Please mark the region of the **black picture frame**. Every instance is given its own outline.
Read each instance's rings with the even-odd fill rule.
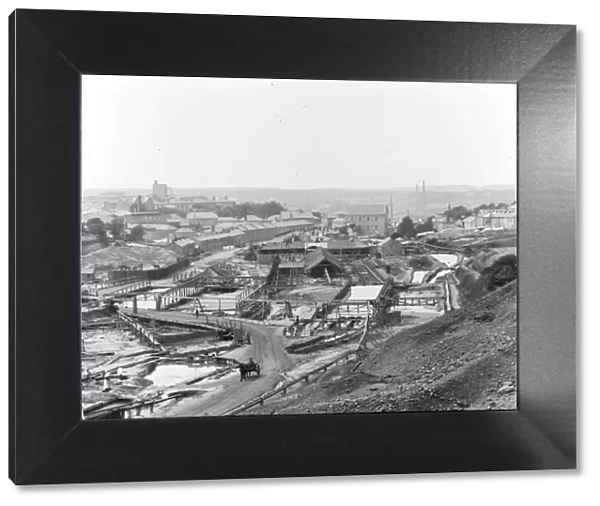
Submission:
[[[146,481],[552,469],[576,468],[576,30],[575,26],[262,17],[36,10],[16,10],[10,15],[9,154],[10,218],[10,399],[10,479],[17,484]],[[389,81],[516,83],[518,88],[519,314],[519,366],[518,407],[517,411],[406,413],[316,416],[252,416],[147,420],[91,421],[81,420],[80,307],[81,74],[190,76]],[[238,457],[243,452],[252,452],[252,464]]]

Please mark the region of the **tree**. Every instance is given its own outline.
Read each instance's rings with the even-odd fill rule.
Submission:
[[[114,218],[109,225],[109,230],[112,236],[112,237],[116,239],[121,237],[123,233],[125,228],[124,224],[122,220],[117,218]]]
[[[105,226],[103,222],[100,218],[93,218],[87,221],[87,230],[90,234],[102,237],[106,236],[106,231]]]
[[[133,241],[139,241],[143,240],[145,232],[145,230],[142,225],[136,225],[136,226],[132,228],[130,233],[129,235],[129,239]]]
[[[286,209],[281,204],[275,201],[270,201],[261,203],[251,202],[245,202],[238,204],[233,203],[230,205],[222,209],[218,209],[216,212],[219,217],[235,217],[241,219],[249,215],[255,215],[262,218],[267,218],[271,216],[278,215]]]
[[[238,214],[234,209],[233,207],[229,206],[222,209],[217,210],[217,215],[220,217],[231,218],[235,218]]]
[[[434,231],[434,226],[433,217],[430,217],[423,223],[418,224],[415,228],[415,232],[418,234],[431,231]]]
[[[443,213],[446,217],[449,222],[453,222],[464,219],[472,214],[466,207],[462,206],[456,206],[451,209],[446,211]]]
[[[348,235],[348,226],[346,225],[342,225],[338,230],[341,235]]]
[[[322,214],[318,211],[313,211],[313,214],[316,218],[321,219],[322,219]]]
[[[407,215],[402,220],[398,226],[397,231],[400,235],[400,237],[405,238],[414,238],[416,235],[414,223],[411,217]]]
[[[108,245],[108,240],[106,231],[106,227],[100,218],[93,218],[88,221],[86,227],[88,233],[96,236],[99,241],[105,245]]]

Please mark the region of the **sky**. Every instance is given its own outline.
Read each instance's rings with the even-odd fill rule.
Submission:
[[[500,84],[279,80],[216,78],[105,76],[84,75],[83,81],[82,118],[82,152],[83,188],[149,188],[154,180],[179,188],[265,187],[299,189],[326,188],[381,189],[413,186],[424,179],[429,186],[516,184],[517,115],[516,84]]]

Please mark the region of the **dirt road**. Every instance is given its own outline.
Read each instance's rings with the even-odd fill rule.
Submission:
[[[274,328],[248,324],[244,324],[244,329],[250,333],[251,339],[251,345],[233,351],[222,356],[244,361],[251,357],[261,366],[261,376],[257,379],[254,375],[249,381],[241,382],[237,371],[217,380],[204,382],[200,385],[204,392],[201,396],[187,398],[155,411],[154,416],[160,417],[169,416],[213,416],[220,415],[274,388],[278,383],[284,379],[283,373],[294,366],[294,360],[285,352],[280,328]]]

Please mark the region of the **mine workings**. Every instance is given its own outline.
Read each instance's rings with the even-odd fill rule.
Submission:
[[[300,246],[291,233],[286,240],[238,246],[202,254],[162,277],[85,283],[82,317],[83,353],[82,364],[83,416],[87,418],[112,418],[397,411],[471,409],[515,409],[516,403],[516,248],[489,246],[483,234],[446,241],[444,249],[421,241],[388,240]],[[251,360],[259,366],[242,376],[240,366]]]

